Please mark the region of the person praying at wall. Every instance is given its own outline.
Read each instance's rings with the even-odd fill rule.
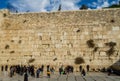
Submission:
[[[47,65],[47,71],[50,71],[50,67],[51,66]]]
[[[42,65],[41,68],[41,73],[43,76],[44,66],[45,65]]]
[[[80,64],[79,69],[79,71],[82,72],[82,66]]]
[[[88,73],[89,71],[90,66],[88,65],[86,67]]]
[[[81,73],[83,77],[86,76],[86,73],[84,69],[83,69]]]
[[[8,65],[5,66],[5,71],[9,70],[8,69]]]
[[[6,77],[7,75],[8,65],[6,65],[5,68],[5,73],[4,71]]]
[[[4,70],[4,66],[2,65],[1,67],[1,71],[3,71]]]

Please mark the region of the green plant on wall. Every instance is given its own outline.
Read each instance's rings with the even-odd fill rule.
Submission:
[[[95,51],[96,53],[99,47],[98,48],[94,42],[95,41],[91,39],[86,42],[89,48],[92,48],[93,51],[91,51],[92,56],[93,54],[93,60],[95,57]]]
[[[109,57],[113,55],[115,51],[115,49],[113,47],[111,48],[110,49],[106,51],[106,53]]]
[[[5,49],[9,49],[9,47],[11,46],[7,45],[6,44]]]
[[[94,41],[91,39],[86,42],[89,48],[94,48],[95,46]]]
[[[97,52],[97,51],[99,48],[100,47],[95,47],[93,50],[93,52]]]
[[[36,60],[33,58],[32,58],[28,60],[28,63],[32,63]]]
[[[106,53],[110,60],[110,56],[112,56],[115,52],[116,50],[115,49],[116,43],[114,42],[109,42],[104,44],[107,46],[109,46],[109,48],[106,52]]]
[[[54,58],[53,61],[56,61],[57,59],[58,58]]]
[[[105,43],[105,45],[111,47],[109,48],[114,47],[116,46],[116,43],[111,41],[112,42]]]
[[[75,62],[73,63],[77,64],[80,64],[85,63],[84,59],[81,57],[77,57],[76,59],[75,57]]]

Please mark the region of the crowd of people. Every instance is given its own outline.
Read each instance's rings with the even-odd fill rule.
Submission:
[[[21,65],[22,66],[18,65],[10,66],[8,69],[8,65],[4,66],[1,66],[1,71],[5,73],[6,76],[8,72],[9,69],[9,75],[8,73],[9,77],[12,77],[16,74],[23,76],[24,74],[24,81],[28,81],[28,76],[30,76],[35,77],[35,72],[36,74],[36,76],[38,79],[39,77],[40,72],[42,75],[44,70],[44,65],[43,65],[36,70],[36,72],[35,71],[35,67],[33,65],[29,66],[27,66],[23,65],[25,66]]]
[[[9,69],[9,75],[11,77],[13,77],[15,73],[16,73],[20,75],[24,75],[26,73],[31,76],[34,77],[35,77],[35,74],[38,79],[40,74],[42,75],[44,70],[44,65],[42,65],[38,68],[37,69],[38,70],[35,70],[36,68],[35,69],[34,65],[29,66],[21,65],[22,66],[18,65],[10,66],[8,69],[8,65],[4,66],[1,66],[1,71],[3,71],[8,72]],[[49,66],[48,64],[47,67],[47,76],[49,72],[49,76],[50,78],[50,73],[54,74],[55,69],[54,68]]]
[[[24,76],[24,81],[28,81],[28,76],[30,76],[34,77],[39,78],[40,75],[43,75],[43,73],[45,70],[45,69],[44,65],[39,66],[41,67],[35,68],[34,65],[29,66],[31,65],[27,66],[23,65],[18,65],[10,66],[8,69],[8,65],[5,66],[1,66],[1,71],[3,71],[8,72],[9,69],[9,75],[11,77],[13,77],[15,74],[16,73],[22,76],[23,74]],[[74,67],[69,65],[65,67],[63,66],[62,65],[59,69],[59,74],[61,75],[65,75],[71,73],[75,72],[74,71]],[[49,79],[52,73],[53,75],[55,71],[55,68],[50,66],[51,65],[47,65],[46,68],[46,74]],[[90,68],[89,64],[88,66],[87,64],[86,68],[83,68],[80,64],[79,68],[79,72],[80,72],[82,76],[86,76],[86,73],[89,72]],[[110,75],[112,71],[110,68],[109,72],[109,76]]]
[[[33,77],[35,77],[35,74],[38,79],[40,74],[42,75],[44,71],[44,65],[42,65],[38,68],[35,70],[35,67],[33,65],[29,66],[21,65],[13,65],[15,66],[10,66],[9,71],[9,76],[11,77],[16,73],[20,75],[24,75],[22,74],[26,73],[32,76]],[[60,75],[63,74],[67,74],[75,72],[74,71],[74,67],[69,65],[65,67],[61,66],[59,69],[59,73]],[[50,76],[50,74],[54,74],[55,70],[55,68],[50,66],[51,65],[47,65],[46,68],[47,73],[46,71],[47,74],[49,78]],[[1,66],[1,71],[6,70],[4,71],[8,71],[8,65],[4,66]],[[83,69],[81,65],[79,68],[79,69],[81,73]],[[89,71],[89,66],[87,66],[87,71]]]

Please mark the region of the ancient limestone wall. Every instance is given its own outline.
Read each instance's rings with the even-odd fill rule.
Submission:
[[[102,10],[90,10],[74,11],[54,12],[46,13],[48,12],[42,13],[18,13],[16,14],[10,13],[6,10],[4,10],[0,11],[0,64],[2,65],[9,64],[7,65],[22,64],[28,64],[29,59],[34,59],[36,60],[30,64],[39,65],[43,64],[46,65],[48,64],[56,66],[65,65],[75,65],[74,61],[76,57],[82,57],[85,61],[86,62],[82,65],[86,65],[88,64],[93,67],[103,67],[108,66],[114,63],[120,59],[120,53],[119,55],[120,45],[120,9],[106,9]],[[114,42],[116,43],[114,55],[113,55],[109,58],[106,53],[106,51],[110,48],[104,44],[110,42]],[[95,52],[92,51],[96,48],[89,48],[86,42],[90,39],[94,41],[95,45],[99,49]]]

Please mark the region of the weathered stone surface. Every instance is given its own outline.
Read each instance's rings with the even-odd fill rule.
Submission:
[[[103,10],[90,10],[76,11],[54,12],[46,13],[48,12],[42,13],[18,13],[16,14],[10,13],[6,10],[1,10],[0,13],[0,65],[4,65],[6,64],[10,65],[21,64],[27,64],[29,59],[34,58],[35,58],[35,60],[32,64],[37,65],[41,64],[40,65],[44,64],[45,65],[50,64],[55,66],[56,67],[62,65],[75,65],[73,60],[77,57],[82,57],[86,60],[84,65],[88,64],[92,67],[96,67],[101,66],[102,69],[102,67],[106,67],[112,64],[118,60],[120,56],[119,52],[120,46],[120,22],[119,24],[120,18],[120,9],[105,9]],[[104,53],[110,48],[104,44],[112,41],[117,43],[116,44],[118,45],[115,46],[117,50],[113,56],[111,56],[112,60],[107,58],[109,57]],[[92,39],[97,47],[99,47],[97,51],[93,53],[94,48],[89,48],[86,42],[91,39]],[[9,48],[5,49],[5,45],[9,45]],[[54,58],[57,58],[57,60],[53,61]]]

